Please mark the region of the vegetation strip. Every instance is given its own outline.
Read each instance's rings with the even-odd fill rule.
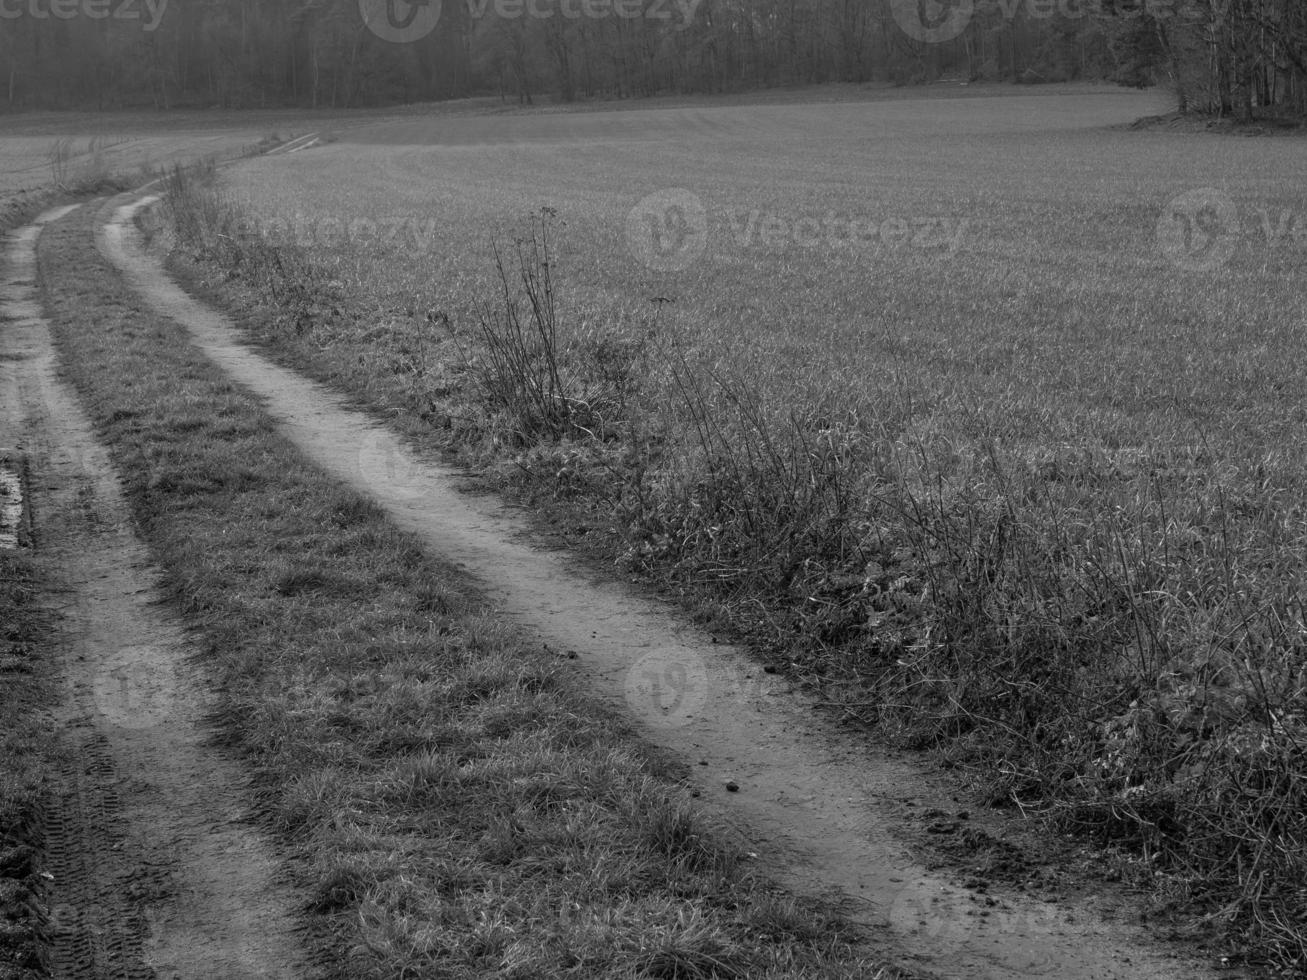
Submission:
[[[470,497],[460,492],[458,474],[409,454],[392,435],[297,373],[276,366],[241,344],[227,318],[185,295],[139,247],[126,224],[152,197],[116,210],[100,241],[105,253],[152,309],[175,319],[226,374],[261,397],[290,439],[324,470],[380,503],[393,520],[485,584],[496,612],[578,662],[590,689],[634,713],[644,738],[683,757],[700,759],[694,785],[733,822],[742,817],[767,869],[774,868],[802,894],[843,893],[857,922],[892,929],[895,948],[943,971],[996,977],[1025,974],[1032,955],[1062,975],[1097,980],[1116,975],[1117,963],[1131,959],[1135,977],[1196,977],[1206,972],[1195,962],[1181,968],[1159,959],[1135,929],[1106,927],[1097,914],[1008,894],[1000,901],[931,873],[902,848],[886,797],[918,803],[925,814],[950,803],[915,767],[873,752],[832,752],[833,730],[812,720],[811,702],[761,672],[746,657],[620,583],[595,582],[571,563],[519,541],[526,524],[492,497]],[[980,828],[958,836],[974,842],[972,869],[996,841]]]
[[[370,290],[373,280],[401,281],[393,254],[305,248],[221,232],[251,223],[230,201],[194,182],[175,185],[172,202],[182,243],[172,267],[245,313],[252,338],[387,415],[395,426],[502,474],[575,541],[629,569],[647,572],[724,618],[823,686],[829,700],[908,744],[940,746],[978,776],[995,802],[1013,803],[1118,850],[1114,864],[1250,957],[1287,966],[1307,959],[1301,890],[1307,846],[1307,676],[1303,671],[1302,541],[1306,540],[1295,417],[1272,392],[1301,385],[1288,377],[1261,391],[1218,368],[1246,346],[1228,324],[1176,325],[1152,308],[1137,329],[1161,320],[1153,341],[1101,340],[1126,380],[1094,381],[1079,345],[1097,342],[1084,323],[1029,399],[1012,395],[1021,380],[988,364],[972,378],[948,343],[864,391],[832,364],[829,378],[791,378],[772,362],[703,341],[678,348],[637,321],[572,323],[545,299],[549,272],[527,234],[521,268],[506,260],[502,295],[469,316],[424,305],[443,285],[395,307]],[[1241,311],[1241,335],[1287,353],[1298,350],[1281,320],[1295,301],[1280,270],[1268,277],[1275,300],[1251,299],[1253,274],[1219,302]],[[987,357],[1009,356],[1033,324],[985,323]],[[1057,371],[1065,371],[1067,400],[1046,391]],[[1130,374],[1128,357],[1169,359]],[[1058,321],[1066,312],[1056,302],[1038,314]],[[1197,344],[1202,356],[1196,369],[1183,352]],[[1206,380],[1188,392],[1187,370]],[[931,385],[957,386],[932,398]]]
[[[44,293],[68,373],[109,446],[134,511],[179,605],[206,651],[221,694],[220,731],[258,773],[268,823],[298,848],[300,874],[333,946],[338,977],[379,977],[419,971],[441,975],[772,976],[869,975],[839,920],[774,892],[740,867],[740,855],[702,824],[686,797],[618,723],[571,691],[550,654],[524,647],[462,593],[456,576],[386,523],[375,506],[328,480],[302,460],[251,399],[182,340],[173,324],[143,312],[90,247],[85,218],[48,232],[40,253]]]

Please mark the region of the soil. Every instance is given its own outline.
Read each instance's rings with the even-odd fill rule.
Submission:
[[[69,761],[50,776],[42,828],[51,975],[58,978],[139,978],[254,977],[290,980],[309,975],[293,912],[304,903],[284,879],[277,854],[250,823],[251,803],[238,765],[208,744],[206,684],[181,627],[157,591],[158,572],[134,531],[114,472],[76,400],[59,380],[51,340],[36,297],[35,245],[42,227],[73,209],[51,211],[10,238],[0,299],[0,428],[12,434],[32,479],[28,489],[32,544],[59,583],[59,624],[50,640],[64,696],[57,712],[69,751],[58,754]]]
[[[1026,860],[1018,848],[1006,844],[1002,817],[972,814],[946,779],[924,771],[920,763],[850,739],[821,716],[811,698],[737,649],[690,625],[678,611],[624,584],[586,570],[578,561],[534,546],[526,517],[493,497],[459,492],[466,476],[412,452],[400,439],[321,386],[271,363],[244,345],[231,321],[183,293],[142,248],[131,219],[155,199],[134,196],[111,201],[99,239],[101,249],[152,308],[184,325],[195,342],[235,380],[259,395],[290,438],[325,471],[376,500],[398,526],[421,537],[435,553],[462,566],[493,600],[500,614],[568,662],[591,690],[628,713],[643,736],[684,760],[687,781],[718,818],[749,840],[761,867],[794,890],[836,898],[911,970],[939,977],[1197,978],[1215,975],[1193,947],[1165,946],[1139,924],[1127,898],[1102,887],[1058,902],[1047,901],[1000,882],[1023,879]],[[974,862],[968,878],[932,866]],[[921,841],[948,840],[949,847],[923,848]]]

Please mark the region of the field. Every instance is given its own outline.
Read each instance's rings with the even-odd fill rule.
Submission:
[[[849,710],[907,744],[937,746],[1007,802],[1124,849],[1162,896],[1214,921],[1266,957],[1288,963],[1303,954],[1300,908],[1303,720],[1302,516],[1304,260],[1307,244],[1302,142],[1128,125],[1163,108],[1159,96],[1111,89],[937,89],[911,97],[563,112],[412,113],[354,127],[308,153],[244,162],[217,196],[179,185],[171,205],[196,266],[178,257],[176,271],[201,284],[211,259],[266,298],[250,329],[281,356],[343,386],[419,440],[489,466],[590,552],[652,577],[753,640]]]
[[[288,111],[227,112],[214,110],[183,113],[29,113],[0,117],[0,203],[13,203],[24,197],[51,190],[53,184],[75,192],[95,187],[96,182],[112,178],[134,186],[169,167],[205,159],[229,160],[309,131],[309,123],[302,112]],[[312,127],[319,131],[351,127],[362,114],[342,112],[314,117]]]
[[[1302,143],[1130,125],[1162,108],[1158,95],[1111,89],[935,89],[907,97],[580,112],[475,112],[364,123],[310,153],[245,162],[216,197],[175,187],[173,209],[193,255],[216,261],[268,296],[272,314],[252,317],[254,334],[290,360],[350,390],[418,439],[488,465],[591,553],[652,576],[814,682],[828,699],[909,745],[935,745],[986,783],[994,797],[1123,848],[1163,898],[1211,917],[1280,963],[1303,954],[1297,892],[1303,729],[1302,523],[1304,254],[1307,250]],[[178,272],[200,282],[208,273],[179,260]]]
[[[271,158],[244,165],[238,196],[268,236],[313,244],[341,282],[377,306],[440,310],[463,324],[494,287],[490,242],[510,243],[532,210],[556,210],[555,271],[569,320],[600,324],[640,317],[758,364],[779,383],[871,392],[912,391],[917,417],[975,409],[1036,455],[1063,447],[1122,450],[1227,438],[1247,457],[1295,460],[1299,421],[1284,412],[1301,391],[1294,353],[1303,310],[1301,271],[1307,240],[1298,141],[1246,140],[1104,129],[1148,112],[1150,97],[1111,91],[1057,98],[1044,95],[932,100],[928,112],[912,101],[473,117],[381,123],[291,162]],[[1224,192],[1238,209],[1239,235],[1230,260],[1208,272],[1179,269],[1159,242],[1158,223],[1172,198],[1201,187]],[[628,217],[641,198],[660,191],[703,203],[707,242],[685,269],[652,270],[628,240]]]

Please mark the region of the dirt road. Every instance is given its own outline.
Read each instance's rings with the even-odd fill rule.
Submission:
[[[183,294],[140,247],[130,221],[149,198],[106,211],[100,247],[152,308],[186,326],[195,342],[236,380],[262,396],[291,439],[324,470],[378,500],[397,525],[420,536],[435,552],[462,565],[489,591],[502,615],[561,651],[573,651],[591,688],[634,713],[647,738],[700,766],[702,796],[753,840],[764,866],[799,891],[836,893],[850,900],[856,917],[880,930],[906,959],[928,973],[946,977],[1193,978],[1210,975],[1202,963],[1159,948],[1140,928],[1107,921],[1092,908],[1054,906],[1015,893],[997,898],[974,893],[925,868],[895,836],[894,800],[931,797],[934,790],[921,774],[907,765],[843,743],[812,717],[811,707],[735,650],[715,642],[663,606],[614,582],[596,582],[558,555],[535,550],[525,539],[525,522],[494,500],[458,493],[458,474],[415,456],[397,439],[325,389],[266,361],[241,344],[236,330],[224,317]]]

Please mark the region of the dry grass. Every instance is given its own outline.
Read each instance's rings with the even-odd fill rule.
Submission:
[[[1124,849],[1137,866],[1251,957],[1287,966],[1304,960],[1305,763],[1304,478],[1302,240],[1265,238],[1261,214],[1303,228],[1297,143],[1101,130],[1104,102],[1080,98],[935,105],[933,119],[902,105],[657,113],[557,124],[570,139],[550,143],[540,123],[466,124],[482,145],[461,146],[456,126],[433,131],[431,150],[345,148],[298,167],[259,166],[242,214],[257,223],[277,198],[285,211],[380,219],[398,209],[440,215],[440,237],[419,255],[379,241],[366,248],[315,240],[281,249],[332,283],[332,299],[295,314],[296,332],[265,315],[253,333],[282,354],[476,461],[509,460],[512,479],[542,505],[581,514],[590,544],[714,607],[762,645],[778,644],[838,701],[910,744],[938,746],[1005,800]],[[960,247],[844,249],[740,239],[751,213],[820,217],[830,210],[968,222]],[[657,273],[639,265],[623,243],[626,210],[642,192],[675,183],[708,202],[708,251],[682,273]],[[1176,270],[1158,244],[1156,221],[1171,196],[1197,185],[1222,187],[1242,212],[1241,236],[1228,263],[1205,275]],[[542,362],[585,400],[619,404],[598,433],[557,427],[543,402],[525,419],[495,351],[504,342],[553,360],[517,359],[517,392],[533,390]],[[535,308],[518,279],[545,274],[520,215],[543,204],[559,213],[548,270],[555,294],[548,345],[532,341]],[[527,242],[524,266],[496,272],[484,236]],[[345,190],[345,173],[373,173]]]

